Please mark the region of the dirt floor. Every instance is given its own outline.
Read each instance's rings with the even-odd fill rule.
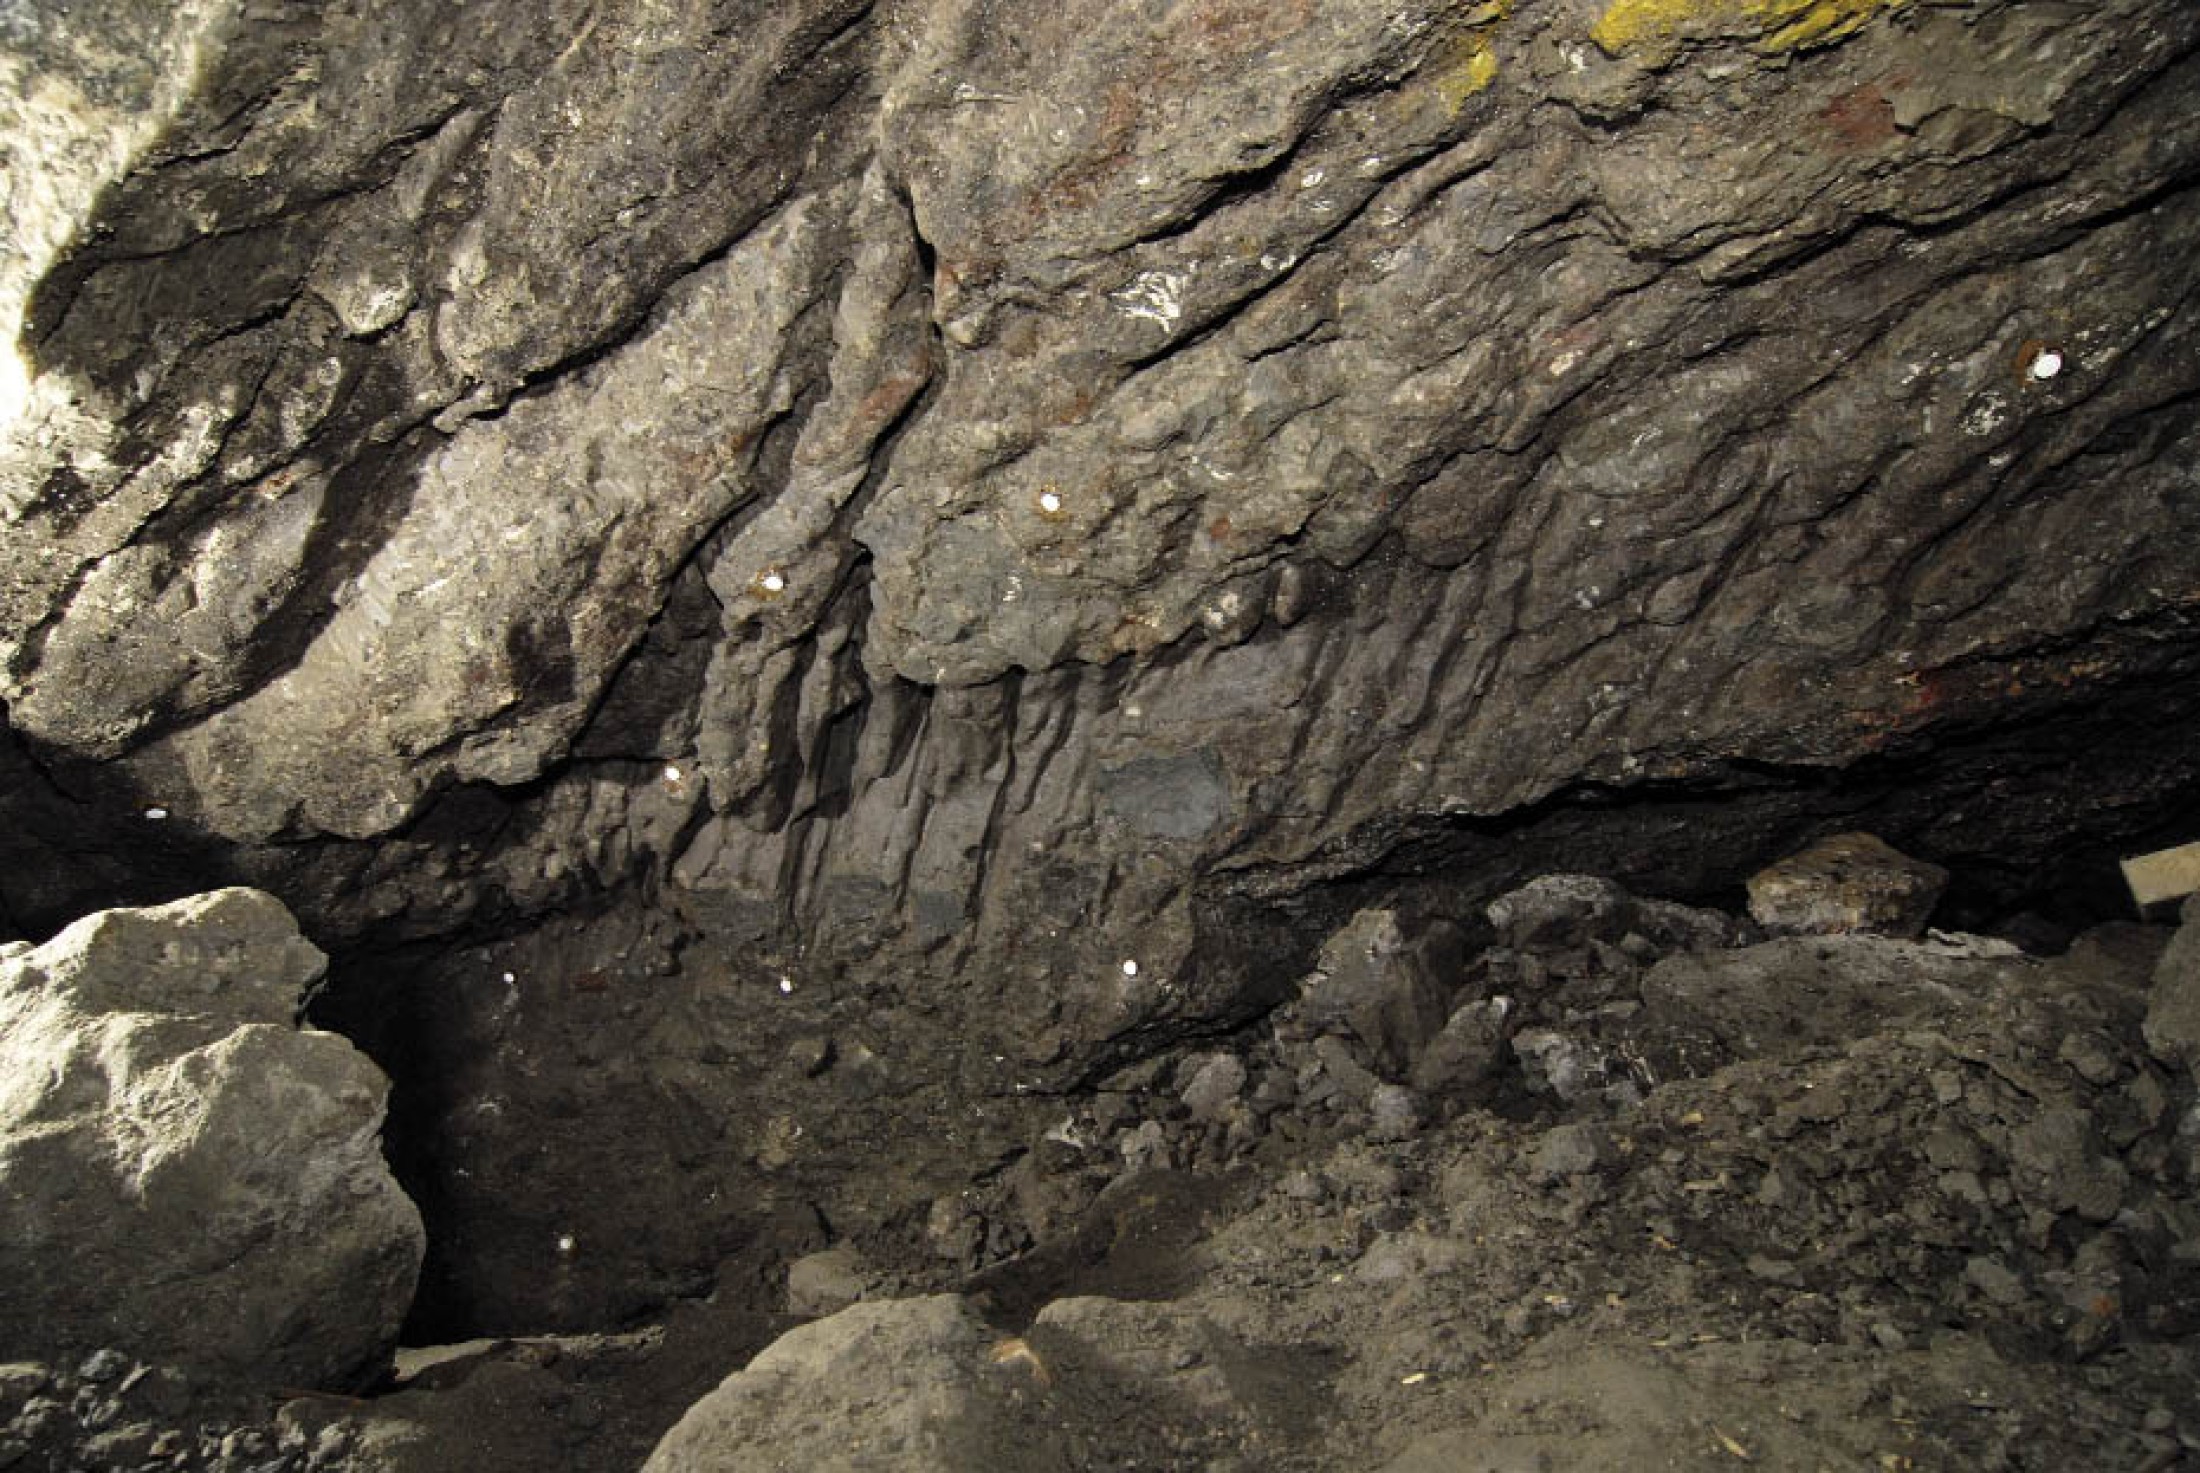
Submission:
[[[1334,939],[1290,1006],[1246,1034],[1143,1063],[1062,1106],[1043,1136],[939,1203],[914,1239],[838,1243],[819,1255],[728,1264],[718,1291],[627,1335],[496,1341],[406,1357],[402,1383],[366,1401],[290,1393],[267,1404],[205,1407],[128,1362],[0,1370],[0,1468],[463,1471],[636,1469],[683,1411],[783,1332],[806,1321],[822,1350],[731,1396],[750,1441],[652,1468],[1385,1469],[1385,1473],[1621,1469],[2200,1469],[2200,1126],[2190,1075],[2150,1055],[2141,1028],[2168,926],[2109,925],[2044,958],[1979,937],[1763,937],[1738,918],[1638,900],[1599,882],[1556,877],[1497,903],[1487,946],[1448,928],[1364,913]],[[993,1350],[928,1382],[927,1358],[963,1356],[952,1337],[900,1341],[882,1370],[836,1340],[830,1312],[857,1301],[880,1311],[946,1291]],[[894,1386],[939,1385],[958,1410],[921,1434],[895,1432]]]

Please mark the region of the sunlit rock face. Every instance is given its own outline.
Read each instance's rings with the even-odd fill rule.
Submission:
[[[329,945],[517,929],[606,896],[642,896],[683,940],[663,946],[678,1007],[747,1019],[727,1048],[803,1035],[802,1000],[933,1020],[970,1069],[1080,1074],[1182,1030],[1222,1027],[1275,1001],[1271,911],[1326,880],[1487,855],[1485,820],[1580,796],[1685,792],[1912,758],[1950,735],[2099,713],[2088,802],[1998,758],[1965,777],[1967,799],[1873,824],[1925,858],[2038,856],[2080,823],[2118,824],[2195,782],[2191,742],[2118,736],[2133,711],[2187,732],[2199,689],[2199,266],[2200,14],[2187,4],[1730,0],[878,4],[355,4],[266,13],[210,0],[197,6],[24,7],[0,33],[16,88],[7,188],[39,221],[0,263],[0,306],[22,314],[0,487],[0,687],[8,728],[7,911],[28,932],[102,903],[243,878],[275,888]],[[1646,836],[1613,864],[1723,884],[1784,851],[1771,803],[1714,851]],[[482,998],[556,970],[570,937],[468,973]],[[487,1000],[465,1026],[501,1038],[598,1005],[592,992],[509,1016]],[[675,1073],[705,1119],[733,1086],[700,1054]],[[662,1028],[663,996],[603,1028]]]

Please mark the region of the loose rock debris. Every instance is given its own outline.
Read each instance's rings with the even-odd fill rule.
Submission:
[[[2050,957],[1964,936],[1767,935],[1751,921],[1639,897],[1592,877],[1548,876],[1492,903],[1476,928],[1376,909],[1343,925],[1285,1006],[1246,1034],[1138,1065],[1077,1097],[1013,1159],[936,1204],[919,1254],[826,1241],[776,1272],[803,1327],[760,1350],[778,1327],[697,1304],[642,1340],[497,1343],[447,1364],[401,1394],[198,1436],[177,1401],[127,1419],[50,1369],[11,1372],[6,1435],[26,1466],[438,1470],[464,1445],[469,1469],[637,1466],[659,1473],[787,1468],[1457,1470],[1664,1468],[2169,1469],[2200,1458],[2200,1110],[2179,1025],[2195,931],[2112,923]],[[139,1429],[131,1463],[96,1464],[113,1425]]]

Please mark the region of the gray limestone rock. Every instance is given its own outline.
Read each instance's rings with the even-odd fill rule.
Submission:
[[[1363,911],[1324,944],[1314,971],[1301,984],[1296,1024],[1312,1033],[1349,1036],[1365,1048],[1377,1072],[1393,1080],[1403,1078],[1423,1049],[1444,1027],[1461,965],[1461,939],[1456,928],[1441,922],[1408,928],[1390,911]]]
[[[1557,1126],[1545,1133],[1528,1163],[1528,1179],[1538,1186],[1545,1187],[1590,1174],[1609,1164],[1614,1158],[1614,1145],[1608,1131],[1597,1122],[1573,1122]]]
[[[0,1301],[0,1341],[16,1352],[62,1357],[108,1346],[235,1386],[341,1386],[379,1370],[409,1304],[424,1249],[420,1217],[384,1165],[378,1138],[388,1084],[375,1066],[338,1036],[297,1026],[305,989],[322,975],[324,960],[272,896],[233,888],[155,908],[94,914],[39,948],[13,948],[0,962],[0,1269],[11,1289]]]
[[[1533,1093],[1551,1095],[1570,1105],[1600,1092],[1615,1100],[1625,1098],[1629,1083],[1627,1067],[1597,1044],[1550,1028],[1527,1028],[1514,1033],[1509,1040],[1510,1051],[1520,1065],[1526,1086]]]
[[[2089,1222],[2106,1222],[2115,1217],[2128,1183],[2126,1168],[2104,1146],[2090,1117],[2081,1109],[2065,1105],[2044,1109],[2010,1133],[2011,1177],[2021,1198],[2055,1212],[2074,1212]]]
[[[1949,874],[1941,867],[1908,857],[1869,833],[1846,833],[1828,837],[1752,876],[1747,883],[1751,917],[1774,932],[1812,934],[1870,932],[1908,938],[1919,935],[1946,885]]]
[[[1061,1450],[1015,1415],[1016,1402],[1039,1393],[1037,1361],[994,1354],[1003,1341],[959,1297],[861,1303],[782,1336],[687,1412],[650,1455],[644,1473],[753,1473],[798,1468],[844,1473],[897,1469],[958,1473],[995,1468],[1067,1469]]]
[[[1235,1054],[1217,1053],[1188,1060],[1182,1074],[1186,1079],[1178,1095],[1194,1120],[1206,1122],[1224,1118],[1238,1105],[1249,1075],[1243,1061]]]
[[[1590,875],[1556,874],[1539,877],[1489,902],[1485,912],[1501,944],[1509,949],[1549,957],[1592,951],[1600,947],[1617,948],[1631,960],[1643,961],[1668,952],[1731,947],[1749,939],[1748,927],[1722,912],[1636,896],[1609,879]]]
[[[2200,897],[2186,901],[2183,911],[2183,923],[2156,965],[2144,1026],[2144,1036],[2150,1050],[2167,1065],[2187,1067],[2200,1076]]]
[[[1510,1058],[1507,1024],[1513,1013],[1511,999],[1501,996],[1473,1000],[1459,1007],[1413,1065],[1412,1076],[1414,1087],[1430,1095],[1470,1099],[1493,1084]]]
[[[867,1270],[859,1255],[847,1248],[837,1248],[806,1255],[788,1267],[786,1305],[788,1313],[813,1318],[834,1313],[862,1300],[867,1288]]]
[[[1643,976],[1640,995],[1656,1030],[1685,1055],[1687,1039],[1698,1033],[1715,1043],[1685,1071],[1698,1072],[1706,1061],[1776,1056],[1819,1045],[1843,1043],[1902,1020],[1929,1027],[1977,1013],[2002,989],[2022,986],[2032,964],[2008,954],[1968,955],[1966,949],[1867,935],[1780,938],[1749,947],[1667,958]]]
[[[1077,1296],[1048,1304],[1021,1337],[990,1330],[963,1299],[938,1297],[860,1304],[784,1335],[690,1409],[652,1452],[643,1473],[764,1473],[768,1470],[817,1469],[837,1473],[932,1469],[942,1473],[1029,1473],[1110,1466],[1209,1466],[1305,1412],[1302,1396],[1273,1382],[1265,1362],[1197,1311],[1174,1305]],[[1172,1408],[1164,1427],[1126,1414],[1159,1398]]]

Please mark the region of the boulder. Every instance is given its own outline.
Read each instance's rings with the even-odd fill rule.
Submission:
[[[2147,1045],[2157,1058],[2174,1067],[2188,1067],[2200,1077],[2200,896],[2185,901],[2183,923],[2156,965],[2143,1028]]]
[[[1392,1080],[1403,1078],[1417,1056],[1444,1028],[1462,965],[1462,939],[1456,927],[1442,921],[1404,926],[1396,914],[1385,909],[1359,912],[1322,947],[1315,970],[1303,981],[1297,1005],[1297,1024],[1316,1035],[1349,1036],[1365,1049],[1376,1072]]]
[[[1013,1415],[1016,1397],[1036,1395],[1043,1372],[1036,1360],[1018,1361],[1011,1342],[989,1328],[965,1301],[952,1295],[859,1304],[783,1335],[688,1411],[651,1453],[643,1473],[760,1473],[787,1468],[837,1473],[890,1469],[908,1473],[975,1473],[992,1469],[1067,1470],[1062,1452]]]
[[[1752,876],[1747,884],[1751,917],[1770,930],[1794,934],[1830,934],[1869,932],[1908,938],[1919,935],[1947,883],[1948,872],[1940,867],[1910,858],[1869,833],[1845,833],[1826,838]]]
[[[1083,1295],[1049,1303],[1021,1336],[993,1330],[958,1296],[861,1303],[785,1334],[691,1408],[654,1449],[642,1473],[888,1473],[1040,1473],[1102,1467],[1236,1467],[1231,1456],[1263,1443],[1303,1407],[1303,1391],[1272,1374],[1292,1353],[1269,1350],[1265,1361],[1194,1308]],[[1171,1408],[1167,1419],[1137,1414],[1160,1403]]]
[[[378,1144],[388,1085],[378,1068],[341,1037],[299,1025],[298,1010],[325,963],[278,901],[258,891],[231,888],[153,908],[99,912],[38,947],[14,945],[0,955],[0,1283],[0,1350],[56,1360],[108,1347],[230,1385],[346,1386],[380,1369],[409,1304],[424,1250],[420,1216],[389,1173]]]

